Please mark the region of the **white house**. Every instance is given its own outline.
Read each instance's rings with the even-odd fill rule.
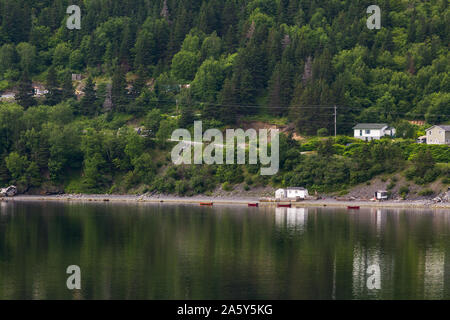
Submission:
[[[47,91],[43,86],[39,85],[34,85],[33,88],[34,95],[35,97],[39,97],[44,95],[48,93],[48,89]]]
[[[277,189],[275,192],[275,198],[278,199],[282,199],[287,197],[286,189]]]
[[[426,130],[426,140],[427,144],[439,144],[443,145],[445,144],[450,145],[450,125],[436,125],[431,127]]]
[[[299,197],[300,198],[304,199],[309,196],[308,191],[307,189],[300,187],[295,187],[297,188],[291,187],[293,188],[281,189],[276,190],[275,194],[275,198],[278,199],[295,199]]]
[[[389,136],[393,137],[396,132],[395,128],[390,127],[385,123],[361,123],[353,127],[354,133],[354,137],[365,141],[378,140],[385,136]]]

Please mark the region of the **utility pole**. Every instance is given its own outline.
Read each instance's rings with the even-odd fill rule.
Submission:
[[[338,106],[334,105],[334,119],[335,135],[335,139],[337,136],[337,107]]]

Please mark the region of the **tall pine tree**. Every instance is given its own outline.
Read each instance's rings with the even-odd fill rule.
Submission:
[[[115,69],[112,80],[112,89],[111,96],[114,110],[120,112],[126,111],[127,100],[128,96],[127,85],[125,74],[121,66],[117,66]]]
[[[19,83],[18,94],[16,95],[16,99],[18,103],[26,109],[37,104],[36,100],[34,98],[34,89],[31,81],[27,72],[23,72],[23,73]]]
[[[64,101],[70,99],[75,98],[75,94],[72,81],[72,77],[70,72],[66,72],[64,76],[62,87],[62,100]]]
[[[46,81],[48,93],[46,94],[46,98],[45,103],[48,105],[52,106],[58,104],[61,100],[62,96],[61,95],[61,91],[59,88],[59,86],[56,71],[54,66],[53,65],[49,68],[47,76],[47,81]]]
[[[98,113],[98,102],[96,94],[95,85],[91,77],[88,77],[86,84],[83,90],[84,94],[83,98],[81,99],[80,106],[80,110],[81,114],[88,116],[92,116]]]

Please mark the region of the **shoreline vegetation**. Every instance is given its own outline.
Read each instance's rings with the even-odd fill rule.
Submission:
[[[450,146],[415,143],[433,125],[450,124],[450,76],[447,23],[450,9],[444,0],[425,2],[384,1],[380,8],[385,14],[381,30],[370,30],[365,23],[367,3],[351,1],[241,0],[180,1],[115,1],[114,7],[109,0],[78,1],[83,14],[81,30],[67,30],[63,0],[0,0],[8,10],[1,11],[0,55],[0,186],[16,185],[19,194],[176,194],[183,197],[211,195],[218,189],[247,191],[257,187],[305,187],[311,192],[330,193],[365,199],[355,186],[368,191],[385,190],[391,193],[390,198],[430,197],[445,192],[450,184]],[[175,130],[185,128],[193,135],[195,121],[202,121],[202,130],[216,129],[223,133],[230,129],[280,129],[279,173],[270,177],[260,175],[266,165],[249,163],[228,165],[208,164],[175,166],[171,156],[175,143],[171,138]],[[353,127],[359,123],[385,123],[396,129],[396,136],[368,142],[355,138]],[[372,182],[378,176],[382,182]]]
[[[341,201],[331,198],[316,200],[308,200],[297,202],[293,201],[277,202],[273,201],[267,202],[257,198],[248,198],[232,197],[222,198],[202,196],[190,197],[158,196],[128,195],[114,195],[67,194],[63,195],[40,196],[22,195],[10,198],[0,198],[0,202],[52,201],[81,202],[100,202],[123,203],[154,203],[177,204],[199,204],[205,202],[211,202],[215,205],[246,205],[257,202],[262,206],[275,206],[279,203],[291,203],[293,207],[339,207],[358,206],[362,208],[374,208],[429,209],[450,209],[450,203],[443,202],[438,203],[428,200],[391,200],[378,202],[365,200]]]

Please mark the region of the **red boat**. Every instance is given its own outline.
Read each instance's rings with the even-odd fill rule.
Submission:
[[[200,206],[213,206],[213,203],[211,202],[202,202],[201,201]]]
[[[257,203],[248,203],[248,207],[259,207],[259,204]]]
[[[291,208],[291,204],[278,204],[277,207],[280,208]]]
[[[361,208],[358,206],[348,206],[347,208],[350,210],[358,210]]]

